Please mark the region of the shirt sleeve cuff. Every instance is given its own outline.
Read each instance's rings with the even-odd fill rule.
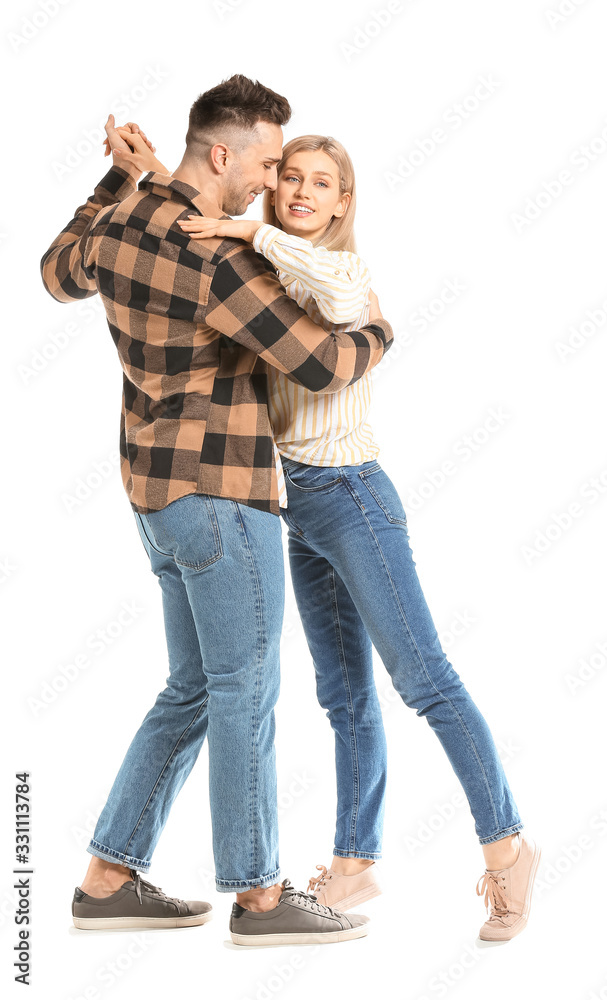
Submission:
[[[268,223],[264,223],[254,232],[252,243],[256,251],[266,256],[266,251],[270,246],[282,232],[279,228]]]
[[[380,331],[379,335],[383,342],[387,351],[392,344],[394,339],[393,328],[389,322],[382,318],[377,318],[369,321],[366,325],[367,330],[371,326],[377,327]]]
[[[96,188],[100,190],[100,200],[105,208],[105,204],[112,204],[125,198],[132,193],[137,190],[137,184],[132,174],[124,169],[115,165],[113,165],[99,183]],[[102,192],[107,192],[111,197],[104,196]]]

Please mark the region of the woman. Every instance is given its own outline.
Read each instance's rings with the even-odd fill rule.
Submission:
[[[467,796],[487,869],[476,886],[491,911],[479,934],[483,940],[508,940],[525,928],[540,850],[525,833],[489,728],[442,649],[417,576],[408,537],[407,517],[395,487],[377,460],[379,450],[367,420],[371,397],[370,375],[332,395],[312,393],[274,369],[268,369],[269,413],[283,466],[288,508],[281,511],[287,526],[290,565],[295,596],[315,668],[318,696],[335,732],[338,803],[335,844],[330,868],[316,866],[322,874],[308,885],[320,902],[343,911],[379,894],[374,863],[380,858],[386,776],[386,743],[373,675],[372,644],[376,647],[403,701],[427,720],[441,742]],[[264,220],[215,220],[191,215],[177,222],[195,240],[217,235],[244,238],[273,263],[286,290],[328,332],[338,323],[353,331],[369,321],[370,272],[355,251],[353,228],[356,198],[353,166],[344,146],[331,137],[309,135],[290,140],[283,149],[275,190],[264,193]],[[137,167],[169,173],[140,139],[123,134],[138,154]]]

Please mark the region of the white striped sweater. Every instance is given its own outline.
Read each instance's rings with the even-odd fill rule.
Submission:
[[[287,497],[280,455],[305,464],[320,466],[356,465],[378,457],[379,451],[367,419],[371,403],[371,373],[365,375],[352,385],[333,394],[315,393],[293,382],[277,369],[268,368],[268,409],[273,430],[280,505],[287,506]],[[279,279],[288,293],[308,314],[312,320],[330,332],[337,326],[349,332],[359,329],[369,322],[368,294],[371,280],[367,266],[357,254],[349,251],[330,251],[264,222],[253,236],[253,247],[276,267]]]

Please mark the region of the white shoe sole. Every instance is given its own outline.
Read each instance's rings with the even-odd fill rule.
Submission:
[[[306,933],[281,933],[252,935],[230,932],[233,943],[238,945],[249,946],[295,945],[306,944],[325,944],[342,942],[362,937],[367,934],[369,924],[366,923],[357,927],[345,929],[338,931]]]
[[[99,918],[85,918],[73,916],[73,923],[78,929],[98,930],[132,928],[170,928],[201,925],[212,919],[212,911],[202,914],[185,916],[165,917],[127,917]]]

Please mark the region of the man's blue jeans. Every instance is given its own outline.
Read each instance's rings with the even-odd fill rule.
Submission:
[[[284,566],[280,517],[231,500],[196,493],[174,501],[164,508],[144,515],[134,512],[141,539],[161,588],[170,672],[167,682],[133,738],[98,821],[87,851],[93,855],[147,872],[153,852],[175,798],[189,774],[208,734],[210,798],[217,891],[238,893],[252,887],[266,887],[279,882],[274,706],[279,692],[279,651],[284,609]],[[191,834],[187,834],[188,854],[196,850]]]
[[[327,713],[335,735],[338,802],[334,854],[367,858],[380,857],[386,775],[386,748],[381,711],[373,678],[372,643],[377,650],[405,704],[426,720],[438,737],[467,796],[480,844],[487,844],[523,829],[489,727],[444,652],[419,582],[409,542],[406,513],[394,485],[376,460],[345,468],[308,466],[282,457],[289,503],[282,515],[288,527],[289,560],[295,596],[315,668],[318,698]]]

